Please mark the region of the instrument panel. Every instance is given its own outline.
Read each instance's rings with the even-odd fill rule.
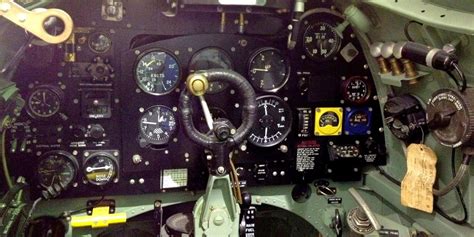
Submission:
[[[257,120],[247,140],[233,151],[233,158],[242,187],[307,182],[321,178],[329,178],[339,181],[360,180],[362,167],[369,164],[381,165],[385,163],[384,140],[379,103],[362,49],[350,26],[343,27],[343,18],[335,11],[328,8],[315,8],[305,15],[296,48],[292,50],[287,49],[287,35],[261,24],[249,27],[248,31],[260,29],[256,34],[222,33],[210,29],[162,26],[150,23],[139,25],[127,20],[114,22],[97,19],[91,16],[92,21],[78,20],[73,39],[58,47],[35,45],[27,50],[28,55],[43,55],[42,63],[25,60],[14,77],[27,104],[20,117],[8,131],[7,153],[13,174],[25,176],[35,186],[36,194],[54,198],[97,195],[133,194],[179,190],[199,190],[205,187],[208,171],[206,150],[190,141],[180,123],[179,110],[179,95],[185,87],[185,78],[191,73],[209,69],[231,69],[246,77],[257,93]],[[236,93],[230,85],[223,83],[211,83],[206,96],[213,118],[227,118],[236,128],[240,123],[241,105]],[[202,132],[209,131],[197,100],[193,106],[195,126]],[[285,28],[290,19],[288,13],[269,17],[270,25]],[[146,7],[148,3],[140,7],[131,7],[130,14],[143,13],[143,18],[153,13]],[[212,29],[218,14],[197,16]],[[83,9],[95,7],[75,2],[80,12],[94,12]],[[248,21],[257,24],[259,16],[248,15]],[[164,22],[174,20],[159,14],[158,18]],[[179,16],[175,20],[190,20]]]

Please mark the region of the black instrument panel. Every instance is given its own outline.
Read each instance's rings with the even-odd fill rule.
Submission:
[[[267,20],[259,23],[260,15],[249,16],[248,21],[255,20],[252,28],[262,28],[261,34],[221,33],[207,29],[202,31],[171,35],[176,30],[186,31],[187,27],[152,26],[147,23],[140,27],[133,27],[132,21],[110,23],[92,17],[94,24],[80,20],[75,32],[75,40],[58,46],[35,46],[28,50],[29,55],[45,55],[46,64],[25,60],[15,77],[22,94],[26,98],[27,106],[8,133],[7,151],[13,174],[25,176],[34,185],[38,194],[53,197],[69,197],[95,195],[132,194],[178,190],[197,190],[205,187],[208,171],[205,150],[188,139],[180,124],[178,106],[180,93],[185,87],[184,82],[189,73],[207,69],[219,68],[232,69],[247,78],[257,92],[259,117],[247,141],[237,147],[233,157],[242,186],[273,185],[311,181],[317,178],[331,178],[337,180],[358,180],[364,164],[385,164],[384,145],[380,111],[372,79],[359,43],[350,27],[340,29],[341,18],[335,11],[326,9],[315,9],[303,19],[295,50],[286,49],[287,31],[272,31],[266,25],[270,21],[283,26],[290,20],[290,15],[269,16]],[[237,128],[240,123],[240,100],[228,84],[214,84],[206,96],[214,118],[228,118]],[[209,131],[197,100],[193,106],[195,126],[203,132]],[[149,15],[148,2],[141,7],[129,8],[130,14],[144,12],[143,17]],[[198,13],[163,19],[164,23],[176,19],[176,25]],[[217,14],[207,14],[199,24],[213,25]],[[88,7],[80,5],[81,12]]]

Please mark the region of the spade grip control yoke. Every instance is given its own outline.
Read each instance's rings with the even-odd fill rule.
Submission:
[[[219,167],[224,167],[226,172],[228,169],[228,156],[231,148],[239,144],[245,140],[256,119],[256,95],[250,83],[241,75],[231,70],[218,69],[209,70],[198,72],[189,76],[186,83],[186,89],[182,91],[180,98],[179,108],[181,116],[181,122],[188,137],[196,143],[212,151],[214,156],[211,166],[211,172],[221,175],[225,174],[221,168],[217,171]],[[242,115],[241,113],[242,124],[236,129],[232,129],[229,123],[213,120],[210,133],[204,134],[197,130],[193,122],[192,96],[197,96],[203,101],[203,97],[210,83],[218,82],[228,83],[236,92],[236,94],[241,100]],[[203,110],[207,110],[207,105],[204,101]]]

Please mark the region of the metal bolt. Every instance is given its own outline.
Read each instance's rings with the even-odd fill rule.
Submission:
[[[141,178],[137,181],[141,184],[142,184],[146,181],[142,178]]]
[[[220,165],[217,169],[217,173],[222,174],[225,172],[225,168],[221,166]]]
[[[134,154],[132,157],[132,161],[134,164],[138,164],[142,162],[143,161],[142,157],[138,154]]]
[[[283,153],[287,153],[288,151],[288,147],[285,145],[280,145],[280,151]]]
[[[129,183],[132,185],[135,184],[135,180],[134,179],[130,179]]]

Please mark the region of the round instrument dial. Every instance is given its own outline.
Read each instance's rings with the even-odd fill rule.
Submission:
[[[39,87],[32,92],[29,96],[28,99],[27,112],[34,118],[42,119],[49,118],[53,116],[59,112],[63,98],[63,93],[59,88],[47,86]]]
[[[170,138],[175,132],[177,128],[177,120],[172,110],[165,106],[158,105],[150,108],[145,111],[140,119],[139,123],[140,133],[140,143],[143,145],[151,144],[156,145],[161,145],[165,144],[169,142]]]
[[[292,116],[291,110],[288,104],[279,97],[271,95],[268,95],[257,98],[257,120],[250,133],[248,141],[254,145],[261,147],[268,147],[273,146],[283,141],[287,136],[291,130]]]
[[[64,151],[50,151],[52,152],[45,153],[40,159],[37,169],[37,173],[38,181],[41,186],[45,188],[50,187],[54,185],[58,185],[62,188],[65,189],[75,180],[77,172],[78,166],[77,162],[74,156]]]
[[[275,92],[284,86],[288,80],[290,72],[290,67],[287,59],[282,54],[279,50],[272,48],[265,48],[256,52],[251,58],[249,65],[249,73],[250,81],[254,88],[266,92]]]
[[[307,27],[304,33],[304,44],[303,44],[306,55],[312,59],[316,61],[323,61],[330,60],[336,55],[340,48],[341,44],[341,39],[332,25],[326,22],[318,22]]]
[[[167,94],[174,90],[178,86],[180,77],[180,67],[176,58],[169,53],[159,50],[158,50],[148,52],[141,56],[136,65],[135,74],[136,81],[140,89],[149,94],[156,95],[162,95]]]
[[[193,73],[197,71],[203,70],[214,69],[228,69],[233,70],[233,66],[232,61],[230,57],[224,50],[217,48],[213,47],[209,47],[201,50],[194,54],[190,61],[189,66],[189,73]],[[215,94],[223,91],[228,88],[229,84],[222,82],[211,82],[208,89],[206,93]]]
[[[114,157],[107,153],[97,153],[93,154],[85,161],[83,171],[87,181],[92,184],[99,186],[102,186],[107,184],[114,180],[117,175],[118,169],[117,162]]]
[[[90,49],[94,52],[97,53],[104,53],[111,49],[112,43],[112,41],[106,34],[98,32],[89,36],[88,44]]]
[[[367,78],[362,77],[358,76],[354,76],[346,80],[342,83],[342,92],[344,99],[345,100],[350,102],[354,104],[362,104],[368,101],[371,95],[372,90],[369,82]]]

